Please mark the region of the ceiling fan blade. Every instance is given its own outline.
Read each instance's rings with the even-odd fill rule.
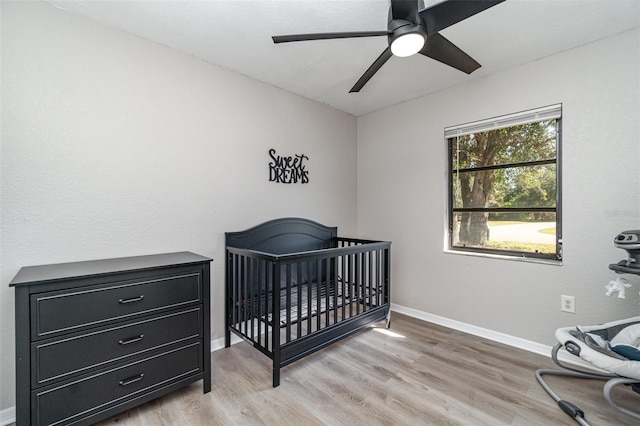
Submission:
[[[437,33],[428,37],[424,46],[420,53],[435,60],[469,74],[482,66],[463,51],[441,35]]]
[[[348,93],[359,92],[364,86],[373,76],[386,62],[393,55],[391,52],[390,47],[387,47],[382,53],[365,72],[351,89]]]
[[[427,30],[428,37],[454,24],[470,17],[502,2],[506,0],[447,0],[419,12],[420,16],[424,20]]]
[[[419,19],[418,10],[425,6],[423,0],[391,0],[391,12],[393,19],[401,19],[409,21],[415,23],[417,23]]]
[[[274,43],[279,43],[303,41],[318,40],[365,37],[385,36],[389,35],[388,31],[362,31],[360,32],[349,32],[327,33],[303,34],[293,35],[273,36],[272,38]]]

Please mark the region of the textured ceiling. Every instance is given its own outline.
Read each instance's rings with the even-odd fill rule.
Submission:
[[[457,84],[544,57],[640,26],[640,0],[509,0],[442,31],[443,35],[483,65],[470,76],[421,55],[405,58],[392,57],[359,93],[348,93],[354,83],[387,46],[387,38],[383,37],[298,42],[274,45],[270,36],[311,32],[386,30],[389,1],[385,0],[316,0],[252,1],[244,0],[166,1],[49,1],[55,6],[195,56],[222,67],[358,116]],[[438,2],[425,0],[426,7]],[[637,56],[640,52],[628,52]]]

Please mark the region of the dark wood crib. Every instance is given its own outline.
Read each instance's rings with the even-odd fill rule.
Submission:
[[[390,242],[337,237],[337,227],[329,227],[303,218],[284,218],[270,221],[244,231],[226,233],[226,303],[225,346],[230,347],[232,333],[236,334],[273,360],[273,387],[279,386],[281,368],[353,333],[374,322],[385,320],[388,328],[390,323]]]

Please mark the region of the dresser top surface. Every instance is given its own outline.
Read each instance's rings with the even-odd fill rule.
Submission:
[[[133,271],[171,266],[178,266],[212,261],[212,259],[190,252],[176,252],[170,253],[116,258],[45,265],[30,266],[21,268],[9,285],[13,286],[26,285],[43,282],[55,281],[73,278],[93,276],[121,272]]]

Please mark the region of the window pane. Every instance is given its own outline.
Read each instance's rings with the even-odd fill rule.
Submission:
[[[521,125],[463,136],[450,139],[452,143],[452,150],[453,158],[452,170],[477,167],[554,159],[556,158],[556,137],[557,127],[556,120],[549,120]]]
[[[462,248],[479,248],[491,250],[499,250],[552,255],[556,254],[556,214],[547,212],[490,213],[480,212],[466,213],[454,213],[454,228],[452,246]],[[460,235],[464,241],[462,243]]]
[[[453,208],[519,208],[542,207],[556,207],[557,186],[556,181],[556,164],[547,164],[546,165],[524,166],[489,170],[485,170],[454,173],[453,180]]]

